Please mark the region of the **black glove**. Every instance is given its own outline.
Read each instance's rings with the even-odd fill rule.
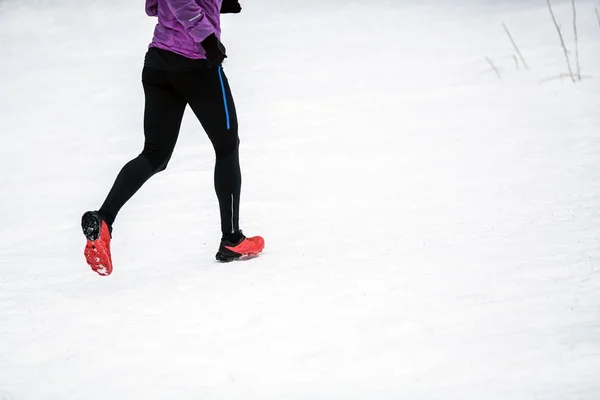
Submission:
[[[221,65],[225,58],[227,58],[225,46],[218,39],[215,34],[211,34],[205,39],[201,43],[201,44],[205,51],[206,57],[210,64],[217,66]]]
[[[221,14],[234,13],[240,13],[242,9],[240,4],[239,4],[238,0],[223,0],[220,12]]]

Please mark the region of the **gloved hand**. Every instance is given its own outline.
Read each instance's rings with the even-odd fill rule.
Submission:
[[[242,9],[240,5],[238,0],[223,0],[220,12],[221,14],[234,13],[240,13]]]
[[[201,44],[205,51],[206,57],[210,64],[217,66],[221,65],[225,58],[227,58],[226,49],[216,36],[215,34],[211,34],[205,39],[201,43]]]

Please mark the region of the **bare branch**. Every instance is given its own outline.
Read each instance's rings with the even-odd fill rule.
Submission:
[[[510,32],[505,24],[503,22],[503,27],[511,42],[515,50],[523,63],[523,64],[528,71],[529,69],[529,68],[517,45],[514,40]]]
[[[579,58],[579,46],[578,41],[577,18],[577,13],[576,9],[575,0],[572,0],[573,18],[574,39],[575,41],[575,49],[576,71],[576,75],[578,80],[581,81],[581,74]]]
[[[500,74],[499,70],[494,64],[487,56],[486,59],[486,60],[491,67],[494,71],[499,79],[502,80],[501,74]]]
[[[569,72],[569,74],[573,82],[575,82],[576,81],[572,71],[572,69],[568,53],[561,30],[559,26],[554,13],[551,5],[550,0],[547,0],[548,7],[553,20],[555,26],[557,30],[564,53],[566,59]]]

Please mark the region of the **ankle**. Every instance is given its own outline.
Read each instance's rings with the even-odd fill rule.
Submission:
[[[100,218],[105,221],[111,229],[114,222],[114,217],[109,213],[104,210],[105,209],[100,208],[97,212]]]
[[[233,243],[237,243],[241,242],[244,237],[241,231],[239,229],[237,232],[233,233],[223,233],[222,237],[222,241],[227,241]]]

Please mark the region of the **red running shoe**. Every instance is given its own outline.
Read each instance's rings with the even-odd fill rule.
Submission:
[[[227,240],[222,240],[218,251],[216,255],[216,259],[221,262],[230,262],[241,258],[242,257],[249,257],[258,255],[263,251],[265,244],[264,239],[259,236],[247,238],[240,232],[241,238],[236,244]]]
[[[87,240],[86,246],[84,252],[86,260],[92,270],[102,276],[107,276],[111,274],[113,269],[111,257],[110,246],[111,236],[112,230],[96,211],[88,211],[83,215],[81,224],[83,232]]]

